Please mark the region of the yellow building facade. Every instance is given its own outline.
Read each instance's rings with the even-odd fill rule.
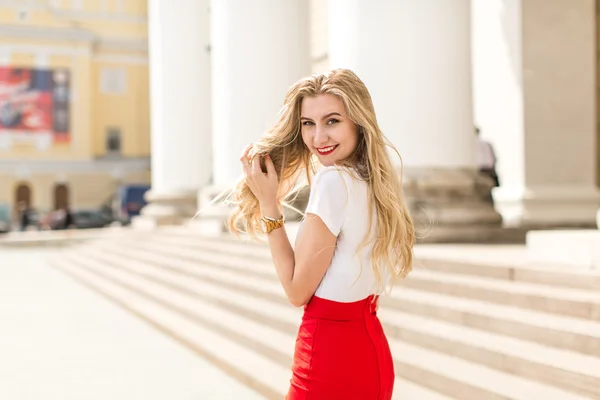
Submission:
[[[123,184],[150,184],[150,144],[147,39],[147,2],[142,0],[46,0],[29,2],[5,1],[0,4],[0,203],[13,210],[19,201],[27,203],[31,208],[46,211],[68,205],[74,208],[98,208]]]

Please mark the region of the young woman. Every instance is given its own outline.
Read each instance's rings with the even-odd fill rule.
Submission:
[[[267,236],[276,270],[289,301],[295,306],[304,306],[304,314],[297,338],[288,400],[391,399],[394,379],[394,367],[387,339],[376,315],[378,297],[411,270],[414,227],[404,200],[400,175],[389,157],[388,148],[392,148],[378,126],[370,94],[361,80],[352,71],[340,69],[301,80],[289,89],[276,123],[259,141],[248,146],[240,157],[245,178],[235,189],[232,196],[235,207],[229,222],[233,232],[243,227],[250,233],[264,232]],[[285,232],[282,205],[301,173],[306,174],[311,190],[305,217],[293,249]],[[316,171],[315,158],[322,168]]]

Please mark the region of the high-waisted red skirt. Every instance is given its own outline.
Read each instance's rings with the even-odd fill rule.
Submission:
[[[358,302],[344,303],[313,297],[305,307],[304,314],[296,342],[292,371],[291,385],[286,400],[389,400],[392,396],[394,377],[394,367],[388,342],[376,313],[377,296],[371,296]]]

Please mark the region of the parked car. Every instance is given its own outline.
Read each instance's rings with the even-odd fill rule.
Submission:
[[[4,204],[0,204],[0,233],[7,233],[10,231],[11,227],[11,219],[10,208],[8,204],[2,203]]]
[[[28,219],[28,226],[24,228],[27,230],[37,229],[38,230],[42,230],[44,225],[45,219],[47,215],[45,213],[35,209],[30,209],[27,211]]]
[[[113,223],[113,217],[102,209],[79,209],[77,210],[71,210],[71,223],[67,227],[66,220],[66,214],[64,210],[55,210],[44,214],[40,219],[38,225],[39,229],[48,230],[73,229],[100,228],[107,226]]]
[[[145,184],[133,184],[129,185],[122,185],[119,189],[113,196],[104,203],[105,207],[112,211],[112,215],[115,221],[119,221],[121,224],[126,225],[130,223],[132,218],[140,214],[140,210],[147,204],[145,197],[146,192],[150,189],[150,186]]]
[[[100,228],[108,226],[113,223],[113,218],[109,215],[105,213],[101,210],[91,209],[93,210],[77,210],[72,212],[73,220],[73,226],[78,229],[96,228]]]

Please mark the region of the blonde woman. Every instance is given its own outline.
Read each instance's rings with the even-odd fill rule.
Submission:
[[[304,314],[297,338],[288,400],[307,399],[318,400],[351,399],[370,400],[391,399],[394,379],[394,367],[387,339],[376,314],[378,297],[398,279],[403,277],[411,270],[414,227],[405,203],[400,177],[388,154],[389,144],[378,126],[370,95],[362,81],[352,71],[339,69],[300,80],[289,89],[275,125],[257,142],[247,147],[240,158],[245,177],[233,192],[234,210],[230,219],[230,228],[235,231],[244,226],[251,235],[262,231],[267,235],[275,268],[289,301],[295,306],[304,306]],[[286,235],[281,206],[301,173],[306,174],[310,187],[310,196],[305,217],[293,248]],[[322,168],[315,172],[315,158]]]

